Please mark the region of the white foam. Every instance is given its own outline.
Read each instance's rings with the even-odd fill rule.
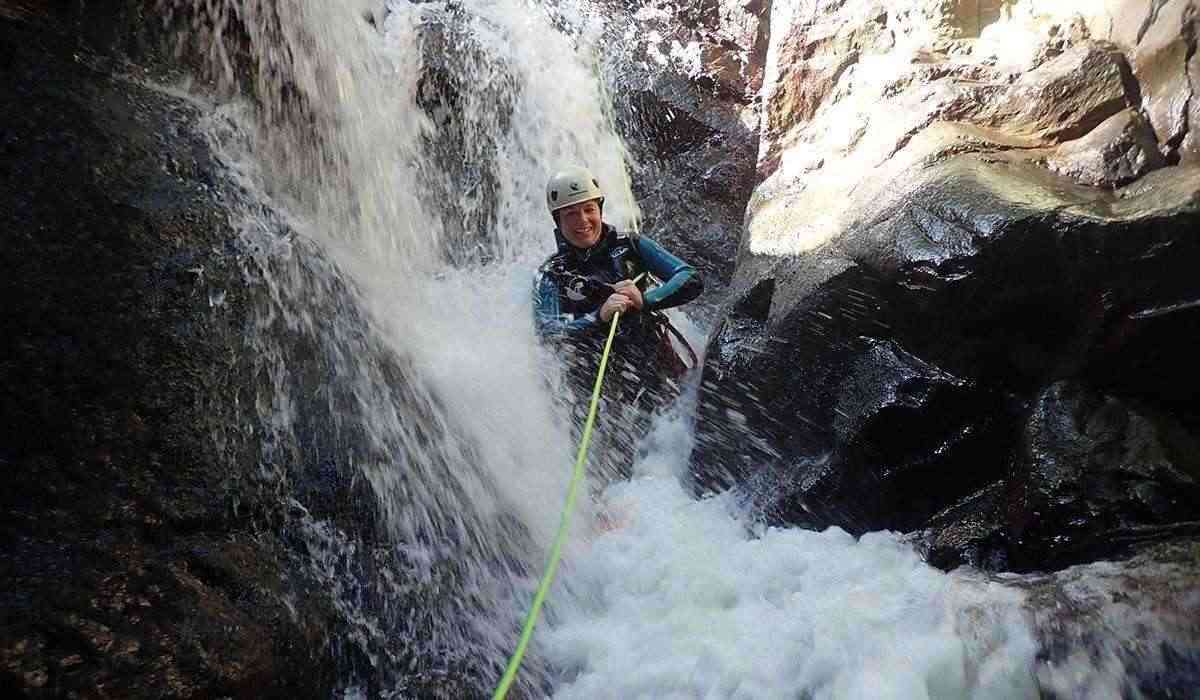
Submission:
[[[872,533],[857,539],[835,527],[820,533],[798,529],[754,528],[743,519],[727,496],[694,500],[670,471],[679,469],[688,427],[677,418],[665,421],[654,438],[657,448],[639,465],[637,478],[609,487],[604,500],[619,527],[596,537],[589,552],[568,565],[569,592],[558,601],[556,623],[541,631],[538,650],[564,674],[555,698],[1037,698],[1032,671],[1035,645],[1021,610],[1019,593],[978,577],[943,573],[928,566],[894,533]]]

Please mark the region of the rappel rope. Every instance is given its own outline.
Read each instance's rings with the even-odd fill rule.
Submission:
[[[503,700],[514,681],[520,666],[544,601],[555,576],[561,557],[561,551],[569,530],[569,521],[575,505],[579,488],[584,479],[586,458],[597,414],[604,375],[620,317],[620,311],[613,314],[609,333],[601,357],[587,418],[562,513],[559,528],[552,546],[547,564],[524,624],[518,644],[493,695],[493,700]],[[635,285],[644,275],[640,275],[634,281]]]

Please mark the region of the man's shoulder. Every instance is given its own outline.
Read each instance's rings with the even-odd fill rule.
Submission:
[[[630,254],[640,255],[640,247],[639,245],[640,237],[637,233],[628,231],[621,231],[614,228],[610,227],[609,236],[608,252],[610,257],[620,258]]]

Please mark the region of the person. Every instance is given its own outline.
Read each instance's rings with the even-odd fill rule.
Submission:
[[[648,237],[621,232],[603,220],[604,193],[598,180],[584,167],[570,167],[554,174],[546,185],[546,201],[555,226],[556,251],[540,266],[535,277],[533,295],[535,331],[542,340],[552,345],[566,364],[576,422],[585,416],[601,353],[614,315],[621,314],[606,374],[602,411],[607,429],[616,432],[622,451],[627,453],[649,422],[649,415],[671,402],[678,390],[678,381],[688,368],[673,347],[669,334],[674,330],[661,311],[691,301],[703,292],[703,282],[697,270]]]

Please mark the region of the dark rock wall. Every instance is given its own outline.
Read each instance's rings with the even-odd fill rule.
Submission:
[[[358,399],[337,379],[321,344],[284,321],[265,281],[293,264],[346,316],[353,294],[313,247],[294,241],[281,222],[256,242],[235,229],[235,209],[254,202],[227,178],[196,126],[202,110],[165,86],[181,78],[174,34],[163,32],[153,3],[0,3],[0,224],[4,233],[0,346],[0,462],[7,473],[1,495],[0,687],[7,697],[326,697],[350,683],[373,695],[400,686],[427,698],[482,695],[474,680],[491,661],[427,648],[443,604],[463,610],[482,603],[445,592],[469,585],[449,553],[435,575],[402,555],[380,517],[378,501],[351,457],[363,441],[354,411]],[[398,359],[371,343],[362,320],[356,343],[346,347],[381,372],[380,391],[404,387],[408,376]],[[283,390],[308,397],[316,385],[325,392],[293,406],[297,423],[289,433],[264,424],[258,410]],[[477,543],[444,544],[433,533],[416,534],[464,557]],[[279,357],[264,357],[254,340],[270,337]],[[293,254],[275,259],[265,249],[277,244],[295,245]]]
[[[257,459],[244,441],[233,441],[219,454],[213,431],[229,431],[239,420],[219,397],[232,394],[245,378],[231,359],[240,349],[246,297],[240,269],[231,254],[235,239],[220,201],[228,187],[218,180],[205,142],[190,129],[197,115],[191,104],[138,83],[150,75],[122,63],[131,49],[145,56],[156,49],[137,38],[141,7],[87,9],[69,2],[54,6],[0,3],[0,162],[0,224],[4,233],[0,341],[3,345],[0,457],[7,475],[2,493],[0,684],[7,693],[41,697],[275,697],[329,693],[336,679],[327,637],[337,627],[328,603],[303,591],[307,583],[286,571],[289,545],[255,523],[270,516],[267,504],[249,495],[239,513],[231,509],[234,485]],[[113,52],[113,37],[130,40]],[[282,601],[294,595],[295,611]]]

